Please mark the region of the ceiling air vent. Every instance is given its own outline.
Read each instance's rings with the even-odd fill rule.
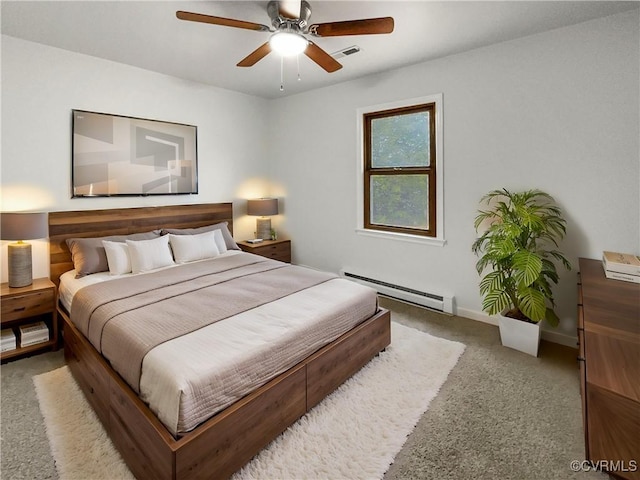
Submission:
[[[334,59],[338,59],[343,57],[352,55],[357,53],[360,52],[360,47],[359,47],[355,45],[340,50],[331,54],[331,55]]]

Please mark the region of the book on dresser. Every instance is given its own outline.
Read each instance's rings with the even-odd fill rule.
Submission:
[[[606,278],[625,281],[640,284],[640,275],[635,275],[613,271],[607,270],[605,268],[605,274]]]
[[[7,351],[14,350],[17,348],[17,344],[15,332],[11,328],[1,329],[0,340],[0,351],[4,352]]]
[[[603,251],[602,262],[606,277],[608,278],[636,283],[640,283],[640,257],[632,254],[618,253],[617,252]]]
[[[23,347],[49,341],[49,331],[47,326],[43,320],[35,323],[26,324],[19,327],[20,333],[20,346]]]

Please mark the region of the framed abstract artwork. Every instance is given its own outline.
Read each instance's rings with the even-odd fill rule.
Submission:
[[[169,195],[198,193],[197,170],[197,126],[79,110],[72,110],[72,197]]]

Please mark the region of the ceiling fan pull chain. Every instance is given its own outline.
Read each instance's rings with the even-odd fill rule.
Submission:
[[[280,87],[280,91],[284,91],[284,77],[283,72],[284,66],[284,57],[281,56],[280,61],[281,59],[280,71],[281,83]]]
[[[300,81],[301,81],[299,62],[299,55],[296,56],[297,66],[297,80]]]

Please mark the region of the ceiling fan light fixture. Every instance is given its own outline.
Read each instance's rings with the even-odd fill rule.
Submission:
[[[297,33],[285,32],[277,32],[271,36],[269,40],[269,44],[272,50],[283,56],[294,56],[304,52],[309,42],[301,35]]]

